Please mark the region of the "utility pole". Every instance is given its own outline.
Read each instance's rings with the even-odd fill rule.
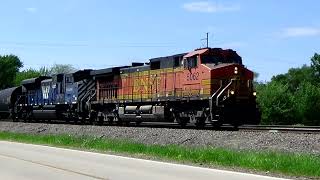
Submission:
[[[206,33],[206,38],[207,40],[206,39],[207,43],[207,49],[209,46],[209,32]]]
[[[206,33],[206,38],[200,40],[206,40],[206,47],[209,48],[209,32]]]

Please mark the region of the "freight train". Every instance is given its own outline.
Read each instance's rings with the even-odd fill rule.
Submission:
[[[22,81],[21,86],[0,91],[0,118],[11,118],[15,121],[21,121],[30,122],[42,120],[61,120],[67,122],[76,122],[100,124],[115,124],[122,125],[133,123],[138,125],[142,122],[175,122],[183,126],[191,123],[200,128],[209,123],[216,127],[226,124],[230,124],[236,127],[243,124],[260,124],[260,113],[256,101],[256,93],[253,86],[253,80],[254,74],[242,64],[242,58],[234,51],[230,49],[212,48],[201,48],[191,52],[150,59],[147,63],[134,63],[130,66],[112,67],[104,69],[92,70],[87,69],[67,74],[58,74],[51,76],[42,76]]]

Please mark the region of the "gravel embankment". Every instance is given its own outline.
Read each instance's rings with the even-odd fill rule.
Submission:
[[[67,134],[80,136],[84,135],[88,135],[100,137],[111,138],[129,139],[139,143],[152,144],[158,144],[162,145],[173,144],[188,146],[202,146],[209,147],[209,146],[230,148],[240,150],[272,150],[286,152],[309,153],[320,155],[320,134],[309,134],[286,132],[288,133],[272,133],[263,131],[259,132],[239,131],[218,131],[186,129],[169,129],[165,128],[131,127],[103,126],[84,126],[60,124],[42,124],[24,123],[0,122],[0,131],[6,131],[22,133],[43,134]]]

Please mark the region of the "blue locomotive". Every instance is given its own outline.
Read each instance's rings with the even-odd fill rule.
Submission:
[[[43,119],[47,120],[60,119],[68,121],[71,120],[76,120],[86,119],[85,115],[88,115],[88,106],[84,102],[88,101],[90,94],[89,87],[93,88],[94,84],[90,77],[90,70],[82,70],[74,73],[66,74],[59,74],[51,76],[42,76],[22,81],[21,87],[12,88],[0,92],[0,113],[2,118],[8,118],[10,114],[14,120],[21,119],[25,121],[38,120]],[[11,99],[7,99],[4,97],[11,97]],[[83,103],[78,103],[79,99]]]

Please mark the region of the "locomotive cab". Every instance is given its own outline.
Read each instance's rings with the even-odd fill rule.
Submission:
[[[183,84],[185,93],[194,98],[197,97],[205,99],[209,99],[209,113],[207,112],[207,118],[211,123],[226,124],[231,124],[235,126],[248,123],[251,124],[258,124],[260,121],[260,116],[259,111],[256,106],[256,93],[253,87],[253,72],[247,69],[242,63],[242,59],[234,50],[223,50],[219,48],[205,48],[196,50],[184,56],[183,64],[185,80]]]

